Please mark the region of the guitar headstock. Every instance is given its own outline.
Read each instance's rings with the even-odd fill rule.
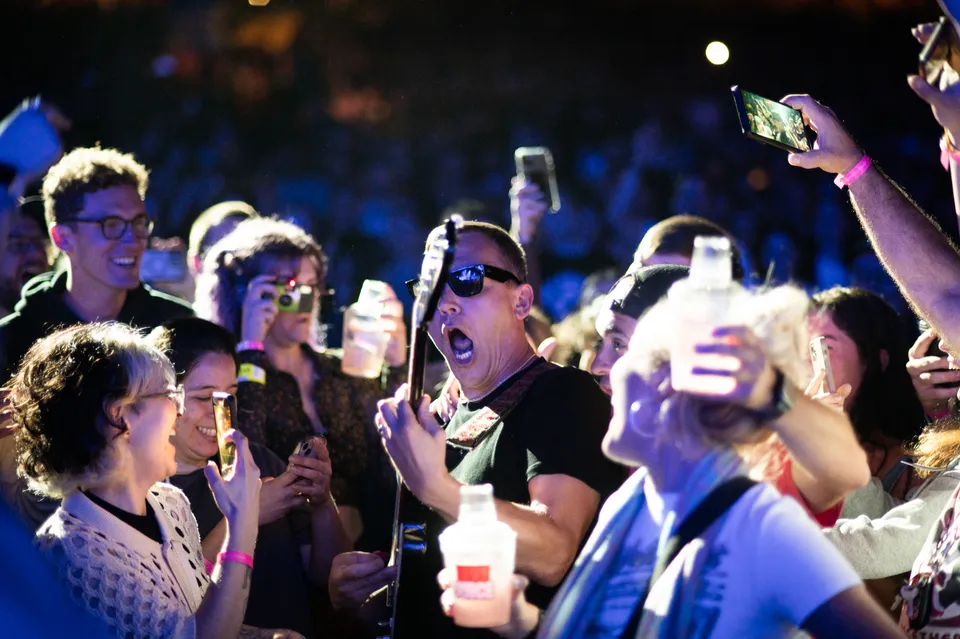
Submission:
[[[464,222],[459,215],[452,215],[442,226],[435,229],[428,238],[421,269],[416,297],[413,307],[412,326],[414,331],[427,325],[431,320],[438,307],[444,284],[453,260],[459,232]]]

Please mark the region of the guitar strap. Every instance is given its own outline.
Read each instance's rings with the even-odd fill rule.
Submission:
[[[520,378],[515,380],[510,386],[458,428],[456,432],[448,437],[448,442],[457,446],[471,449],[476,447],[517,405],[536,380],[545,372],[558,368],[558,366],[543,359],[539,358],[523,371]]]

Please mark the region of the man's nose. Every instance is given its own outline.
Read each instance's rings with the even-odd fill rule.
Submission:
[[[446,315],[457,314],[461,311],[459,300],[459,297],[454,294],[446,284],[444,286],[438,306],[439,313]]]

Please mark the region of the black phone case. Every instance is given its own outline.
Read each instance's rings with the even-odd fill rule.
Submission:
[[[743,134],[747,137],[758,142],[768,145],[790,152],[803,153],[803,149],[786,144],[779,141],[756,134],[751,130],[740,88],[734,85],[731,89],[735,101],[738,117]],[[813,148],[813,143],[814,137],[811,135],[812,131],[805,125],[804,133],[811,149]]]

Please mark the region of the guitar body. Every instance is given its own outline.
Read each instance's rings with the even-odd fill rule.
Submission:
[[[390,617],[381,623],[380,639],[409,639],[416,636],[415,608],[399,606],[401,601],[416,599],[418,587],[403,580],[404,569],[415,567],[424,561],[427,548],[427,520],[428,510],[409,490],[398,476],[390,565],[397,566],[397,577],[387,590],[387,607]],[[408,400],[415,411],[423,395],[423,389],[428,337],[427,327],[437,308],[450,266],[453,260],[459,226],[463,223],[459,216],[454,216],[445,222],[442,233],[429,239],[420,276],[420,288],[414,305],[408,376]]]

